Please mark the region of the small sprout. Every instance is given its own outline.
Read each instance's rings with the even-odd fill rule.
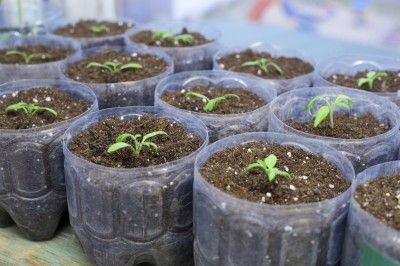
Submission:
[[[283,75],[284,72],[283,71],[277,64],[267,59],[263,58],[252,61],[248,61],[242,64],[241,66],[247,67],[248,66],[258,66],[260,70],[264,71],[265,73],[269,73],[268,68],[270,66],[274,68],[280,75]]]
[[[101,24],[99,25],[95,25],[90,28],[90,30],[94,33],[101,33],[108,32],[110,29],[105,25]]]
[[[117,62],[107,61],[102,64],[102,63],[95,62],[91,62],[85,67],[89,68],[96,67],[108,70],[114,74],[122,72],[123,70],[132,69],[140,69],[144,67],[142,65],[137,63],[132,63],[124,64]]]
[[[397,201],[398,206],[399,204],[400,206],[400,193],[395,197]]]
[[[368,84],[370,90],[371,89],[372,91],[373,87],[374,80],[381,77],[387,77],[387,73],[383,72],[379,72],[371,71],[367,73],[366,77],[358,79],[357,84],[358,87],[362,87],[364,84]]]
[[[163,131],[154,131],[143,136],[143,138],[141,134],[133,134],[125,133],[121,134],[116,138],[115,143],[108,147],[107,153],[111,154],[116,152],[122,149],[126,148],[130,149],[135,157],[139,157],[140,154],[144,146],[145,147],[155,149],[157,149],[157,145],[153,142],[149,141],[148,140],[158,135],[167,135],[167,133]],[[129,143],[128,143],[129,141],[134,144],[133,145]]]
[[[30,115],[34,115],[39,113],[48,112],[55,116],[59,115],[58,114],[56,111],[50,108],[38,106],[34,104],[29,104],[24,102],[21,102],[7,106],[5,110],[6,114],[10,112],[22,110],[27,114]]]
[[[17,55],[23,58],[23,59],[26,65],[30,63],[32,59],[36,58],[43,59],[47,59],[52,57],[52,55],[48,53],[33,53],[31,54],[27,52],[22,52],[15,50],[11,50],[13,51],[8,51],[6,54],[6,56],[13,55]]]
[[[200,98],[204,100],[205,102],[205,104],[203,106],[203,110],[207,112],[211,112],[215,110],[220,102],[227,100],[229,98],[235,98],[239,101],[240,101],[240,97],[238,95],[234,94],[226,94],[222,96],[216,97],[212,99],[210,99],[206,96],[200,93],[188,91],[185,95],[188,96],[192,96]]]
[[[245,171],[248,171],[255,168],[259,168],[263,169],[266,175],[266,176],[270,182],[274,181],[278,176],[286,177],[290,179],[292,178],[288,172],[282,171],[275,167],[278,159],[277,158],[274,154],[271,154],[262,160],[258,160],[256,161],[258,162],[249,164],[245,169]]]
[[[194,38],[191,34],[181,34],[175,35],[172,33],[170,32],[158,31],[153,33],[152,38],[156,40],[170,40],[174,42],[181,42],[185,44],[190,44],[193,42]]]
[[[322,101],[326,103],[326,104],[320,107],[317,112],[315,116],[313,127],[318,127],[328,116],[329,114],[330,122],[330,127],[333,128],[334,126],[334,120],[333,115],[335,107],[339,107],[343,108],[347,110],[350,110],[352,105],[353,105],[353,101],[349,96],[338,94],[333,102],[330,98],[331,97],[327,96],[323,97],[317,96],[312,99],[308,105],[307,109],[307,113],[312,116],[311,110],[316,103],[320,101]]]

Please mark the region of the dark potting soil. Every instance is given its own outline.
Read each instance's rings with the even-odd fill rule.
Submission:
[[[240,97],[240,101],[236,98],[230,97],[226,100],[219,103],[214,111],[207,113],[213,114],[239,114],[254,111],[267,103],[255,93],[238,88],[228,88],[220,87],[212,88],[204,86],[197,86],[186,90],[167,92],[161,95],[161,99],[170,104],[178,108],[196,112],[202,112],[206,113],[203,109],[205,102],[200,98],[192,96],[185,96],[188,91],[200,93],[206,96],[210,99],[228,94],[235,94]]]
[[[56,88],[35,88],[14,93],[10,95],[4,95],[0,97],[0,128],[5,129],[24,129],[35,128],[59,122],[73,118],[87,111],[90,107],[89,103],[74,96],[68,94],[63,91]],[[31,115],[27,114],[21,110],[6,113],[5,108],[10,105],[15,104],[20,102],[24,102],[30,104],[34,104],[38,106],[50,108],[56,111],[58,115],[56,116],[48,112],[43,112]]]
[[[100,37],[120,35],[125,33],[128,29],[133,27],[133,24],[121,21],[122,22],[95,21],[97,20],[81,20],[74,24],[69,24],[62,27],[57,28],[54,32],[54,34],[68,37],[83,38],[87,38]],[[94,32],[90,29],[94,26],[100,26],[103,25],[106,27],[106,31]]]
[[[360,88],[367,91],[378,92],[397,92],[400,88],[400,72],[384,71],[387,75],[387,77],[380,77],[374,80],[373,87],[374,88],[370,89],[368,84],[365,84],[362,86]],[[338,85],[353,88],[359,88],[358,85],[357,84],[359,79],[366,77],[368,71],[362,71],[364,72],[359,72],[353,76],[349,75],[336,74],[328,77],[327,80]]]
[[[69,149],[78,156],[94,163],[109,167],[120,168],[127,168],[146,167],[161,164],[182,158],[197,150],[201,145],[201,141],[200,137],[191,133],[180,124],[174,121],[164,117],[158,118],[152,115],[147,114],[140,117],[132,117],[121,120],[120,116],[108,118],[98,123],[79,133],[69,144]],[[117,136],[123,133],[139,134],[143,135],[155,131],[164,131],[169,135],[159,135],[149,140],[153,142],[158,146],[157,150],[144,147],[139,157],[135,157],[129,149],[124,149],[112,154],[107,153],[108,147],[114,143]]]
[[[329,124],[329,119],[326,120],[316,128],[313,127],[313,121],[305,123],[299,123],[289,120],[285,122],[289,126],[301,131],[312,134],[321,136],[345,139],[361,139],[376,136],[385,133],[391,129],[389,122],[381,123],[374,118],[372,114],[368,113],[368,114],[361,116],[356,116],[348,114],[338,114],[334,116],[334,128],[331,128]]]
[[[217,61],[223,69],[228,71],[241,72],[252,74],[263,78],[270,79],[289,79],[304,75],[311,73],[315,69],[312,65],[298,58],[292,57],[274,57],[270,54],[266,52],[258,52],[248,49],[238,53],[232,53],[224,56]],[[278,65],[283,71],[282,75],[278,72],[271,66],[268,67],[268,72],[266,73],[257,66],[241,66],[246,62],[250,61],[254,61],[263,58],[269,60]]]
[[[68,49],[62,48],[56,48],[40,45],[30,45],[26,46],[18,46],[12,49],[0,49],[0,64],[26,64],[23,58],[19,55],[5,55],[10,51],[25,52],[29,54],[47,54],[40,57],[33,57],[29,64],[39,64],[58,61],[64,59],[74,52]]]
[[[293,146],[286,146],[275,144],[270,144],[263,142],[247,142],[213,154],[200,170],[202,176],[212,184],[223,191],[242,199],[262,203],[278,205],[286,205],[304,203],[318,202],[327,199],[334,198],[348,189],[351,183],[344,178],[335,166],[321,156],[307,152]],[[246,172],[244,169],[250,164],[265,158],[271,154],[277,155],[278,161],[276,167],[281,170],[290,173],[291,179],[280,176],[270,183],[262,169],[253,169]]]
[[[154,55],[122,52],[119,52],[111,50],[107,50],[103,52],[91,55],[81,60],[71,64],[64,70],[64,74],[70,78],[81,82],[94,83],[113,83],[133,81],[141,80],[156,76],[166,71],[168,65],[163,59]],[[115,74],[108,70],[96,67],[87,68],[87,65],[92,62],[97,62],[102,64],[108,61],[119,62],[124,64],[131,63],[138,63],[142,65],[142,69],[127,69]]]
[[[371,181],[369,181],[358,187],[354,195],[355,200],[360,204],[361,208],[368,212],[386,224],[400,231],[400,202],[396,197],[400,195],[400,175],[394,175],[392,176],[383,176]]]
[[[154,31],[150,31],[148,30],[139,32],[129,38],[133,41],[137,43],[142,43],[150,46],[169,47],[189,47],[202,45],[207,43],[211,41],[201,34],[197,32],[190,32],[185,28],[184,28],[179,32],[174,34],[178,35],[183,34],[188,34],[192,35],[194,41],[190,43],[186,43],[181,41],[175,42],[174,40],[166,38],[167,39],[159,40],[154,40],[153,35]]]

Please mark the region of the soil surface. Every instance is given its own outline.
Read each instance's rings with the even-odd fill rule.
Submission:
[[[333,130],[329,124],[329,119],[327,119],[321,124],[315,128],[313,126],[313,121],[305,123],[299,123],[289,120],[285,122],[289,126],[301,131],[312,134],[321,136],[345,139],[361,139],[376,136],[385,133],[391,129],[389,122],[381,123],[374,118],[372,114],[368,113],[368,114],[358,117],[353,115],[347,114],[338,114],[334,116],[334,122],[335,124]]]
[[[174,121],[164,117],[160,118],[148,114],[140,117],[128,118],[121,120],[120,116],[108,118],[98,123],[79,133],[69,144],[69,149],[78,156],[94,163],[109,167],[120,168],[125,168],[146,167],[161,164],[182,158],[197,150],[202,144],[200,137],[191,133],[180,124]],[[114,143],[117,136],[123,133],[139,134],[143,135],[155,131],[164,131],[169,135],[159,135],[149,140],[153,142],[158,146],[157,150],[144,147],[139,157],[135,157],[130,149],[124,149],[112,154],[107,153],[108,147]]]
[[[73,118],[87,111],[90,107],[89,103],[74,96],[69,95],[63,91],[56,88],[34,88],[29,90],[11,94],[12,95],[4,95],[0,96],[0,128],[5,129],[24,129],[35,128],[59,122]],[[20,102],[24,102],[30,104],[34,104],[38,106],[50,108],[57,112],[57,117],[47,111],[31,115],[27,114],[22,110],[5,113],[5,108],[13,104],[19,103]]]
[[[315,69],[312,65],[298,58],[280,57],[272,57],[269,53],[265,52],[258,52],[248,49],[239,53],[234,53],[226,55],[219,59],[218,62],[223,69],[228,71],[241,72],[252,74],[263,78],[270,79],[289,79],[304,75],[311,73]],[[269,60],[278,65],[283,71],[282,75],[271,66],[268,67],[268,71],[267,73],[263,71],[257,66],[241,66],[246,62],[250,61],[254,61],[263,58]]]
[[[400,230],[400,202],[395,198],[400,195],[400,175],[394,175],[392,176],[384,176],[368,182],[358,187],[354,195],[355,200],[360,204],[361,208],[370,213],[381,221],[397,230]]]
[[[190,43],[186,43],[181,41],[176,42],[172,39],[167,39],[157,40],[153,38],[153,35],[154,31],[150,31],[148,30],[139,32],[132,36],[131,35],[131,40],[137,43],[142,43],[150,46],[169,47],[186,47],[197,46],[205,44],[211,41],[201,34],[197,32],[190,32],[185,28],[184,28],[179,32],[174,34],[178,35],[183,34],[188,34],[192,35],[194,41]]]
[[[334,83],[338,85],[347,87],[352,88],[359,88],[368,91],[377,92],[397,92],[400,88],[400,72],[384,71],[388,76],[386,77],[382,77],[375,79],[372,90],[367,83],[360,87],[357,84],[359,79],[366,77],[368,71],[362,71],[364,72],[359,72],[354,76],[338,74],[333,75],[327,78],[328,81]]]
[[[351,183],[344,178],[335,166],[321,156],[307,152],[293,146],[284,146],[276,144],[270,144],[263,142],[248,142],[213,154],[200,170],[203,177],[215,186],[223,191],[233,195],[239,198],[255,202],[277,205],[286,205],[304,203],[318,202],[327,199],[334,198],[348,189]],[[247,171],[243,170],[250,164],[265,158],[270,154],[274,154],[279,158],[275,167],[290,174],[291,178],[279,176],[273,181],[269,182],[264,171],[259,168]]]
[[[170,104],[178,108],[196,112],[200,112],[212,114],[239,114],[253,111],[267,104],[265,101],[256,94],[239,88],[228,88],[220,87],[212,88],[204,86],[197,86],[186,90],[184,89],[180,91],[166,92],[161,95],[161,99]],[[188,91],[200,93],[211,99],[228,94],[235,94],[240,97],[240,101],[236,98],[230,97],[226,100],[219,103],[214,111],[210,112],[203,111],[203,107],[206,103],[200,98],[193,96],[185,96]]]
[[[133,27],[134,25],[130,23],[124,22],[111,22],[107,21],[85,20],[81,20],[74,24],[69,24],[65,26],[57,28],[54,32],[54,34],[63,36],[81,38],[87,38],[100,37],[120,35],[125,33],[128,29]],[[98,32],[94,32],[90,29],[94,26],[100,26],[103,25],[106,27],[106,31]]]
[[[105,52],[93,54],[81,60],[71,64],[64,70],[64,74],[70,78],[81,82],[92,83],[113,83],[133,81],[141,80],[156,76],[166,71],[168,64],[161,58],[153,55],[121,52],[110,50],[103,51]],[[87,65],[92,62],[96,62],[102,64],[108,61],[119,62],[124,64],[133,63],[137,63],[142,65],[142,69],[127,69],[115,74],[108,70],[102,68],[96,67],[87,68]]]
[[[46,54],[39,57],[33,57],[29,64],[39,64],[58,61],[64,59],[74,52],[74,51],[68,49],[60,48],[54,48],[46,46],[40,45],[28,46],[18,46],[12,49],[0,49],[0,64],[26,64],[22,56],[18,55],[6,55],[8,51],[13,51],[24,52],[30,54]]]

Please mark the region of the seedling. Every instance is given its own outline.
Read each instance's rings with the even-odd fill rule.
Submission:
[[[331,101],[330,97],[328,96],[323,97],[319,96],[314,97],[310,102],[307,107],[307,111],[309,115],[312,115],[311,110],[316,103],[320,101],[325,102],[325,105],[321,106],[318,110],[315,116],[313,127],[315,128],[319,126],[328,116],[329,114],[330,123],[330,127],[334,129],[334,119],[333,115],[335,108],[336,107],[340,107],[347,110],[350,110],[352,105],[353,105],[353,100],[349,97],[345,95],[341,94],[337,95],[334,101]]]
[[[50,108],[44,107],[39,106],[34,104],[29,104],[24,102],[21,102],[7,106],[5,110],[6,114],[10,112],[22,110],[23,111],[27,114],[29,115],[33,115],[45,112],[48,112],[53,115],[56,116],[59,114],[54,110]]]
[[[94,33],[102,33],[110,31],[108,30],[110,29],[106,26],[102,24],[98,25],[95,25],[90,28],[90,30]]]
[[[275,167],[278,160],[276,156],[273,154],[271,154],[262,160],[258,160],[254,163],[249,164],[245,169],[245,171],[249,171],[249,170],[257,168],[261,168],[265,172],[266,176],[270,182],[274,181],[278,176],[286,177],[290,179],[292,178],[290,174]]]
[[[399,194],[395,197],[397,201],[398,206],[399,204],[400,206],[400,194]]]
[[[240,101],[240,97],[238,95],[234,94],[226,94],[222,96],[216,97],[212,99],[211,99],[204,95],[200,93],[194,92],[189,91],[184,95],[189,96],[197,97],[202,99],[204,103],[203,108],[203,110],[207,112],[211,112],[215,110],[217,107],[219,103],[228,99],[229,98],[235,98],[239,101]]]
[[[31,60],[36,58],[43,59],[47,59],[52,57],[52,55],[48,53],[33,53],[23,52],[15,50],[11,50],[13,51],[8,51],[6,54],[6,56],[12,55],[16,55],[20,56],[24,60],[25,64],[29,64],[31,61]]]
[[[153,33],[152,38],[156,40],[170,40],[174,42],[181,42],[185,44],[190,44],[192,43],[194,39],[192,35],[190,34],[178,34],[176,35],[170,32],[158,31]]]
[[[157,149],[158,147],[154,142],[148,141],[152,138],[158,135],[167,135],[167,133],[163,131],[154,131],[143,136],[143,138],[141,134],[135,134],[125,133],[121,134],[116,138],[115,143],[108,147],[107,153],[111,154],[126,148],[130,149],[135,157],[139,157],[139,156],[144,146],[151,149]]]
[[[241,66],[247,67],[248,66],[258,66],[260,70],[264,72],[265,73],[269,73],[268,67],[272,67],[281,75],[283,75],[284,72],[283,71],[277,64],[265,58],[261,58],[253,61],[248,61],[242,64]]]
[[[114,74],[122,72],[123,70],[132,69],[140,69],[144,67],[142,65],[137,63],[133,63],[123,64],[119,62],[105,61],[107,62],[101,63],[95,62],[91,62],[85,67],[90,68],[95,67],[105,69],[109,71]]]
[[[371,71],[367,73],[366,77],[358,79],[357,84],[358,87],[362,87],[364,84],[368,84],[369,88],[369,89],[373,89],[373,85],[375,80],[378,78],[383,77],[387,77],[387,73],[383,72],[379,72]]]

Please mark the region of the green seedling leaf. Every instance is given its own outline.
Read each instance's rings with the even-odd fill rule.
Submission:
[[[100,25],[95,25],[90,28],[90,30],[94,33],[101,33],[108,32],[109,30],[109,29],[106,25],[102,25],[102,24]]]
[[[6,107],[5,110],[6,114],[8,114],[10,112],[23,110],[26,114],[31,115],[37,114],[39,113],[48,112],[53,115],[56,116],[59,114],[54,110],[50,108],[38,106],[39,105],[24,103],[26,102],[18,102],[20,103],[13,104]]]
[[[34,53],[30,54],[27,52],[22,52],[15,50],[11,50],[13,51],[8,51],[6,54],[6,56],[12,55],[16,55],[22,57],[26,65],[30,63],[32,59],[36,58],[43,59],[51,58],[52,56],[51,54],[47,53]]]
[[[124,142],[118,142],[113,144],[108,148],[107,153],[113,153],[122,149],[128,148],[133,149],[132,145],[129,144]]]
[[[190,34],[173,34],[172,32],[164,31],[155,31],[157,32],[153,32],[152,38],[155,40],[171,40],[174,42],[180,42],[186,44],[190,44],[194,41],[194,37]]]
[[[245,67],[250,66],[258,66],[260,70],[264,72],[265,73],[269,73],[268,67],[269,69],[270,65],[272,67],[281,75],[283,75],[284,71],[275,63],[265,58],[261,58],[253,61],[248,61],[242,64],[241,66]]]
[[[185,44],[189,44],[193,43],[194,39],[194,37],[190,34],[179,34],[181,35],[177,35],[174,37],[174,41],[177,42],[181,42]]]
[[[140,69],[144,67],[140,64],[136,63],[130,63],[124,64],[117,62],[107,61],[103,63],[93,62],[89,62],[91,63],[87,64],[86,68],[98,68],[105,69],[109,71],[114,74],[122,72],[124,70],[133,69],[131,70]]]
[[[240,101],[240,97],[238,95],[234,94],[226,94],[222,96],[216,97],[212,99],[210,99],[206,96],[200,93],[190,91],[185,94],[187,96],[191,96],[196,97],[201,99],[205,102],[203,106],[203,110],[206,112],[211,112],[215,110],[221,102],[226,100],[230,98],[235,98],[239,101]]]
[[[157,32],[153,32],[152,37],[153,39],[157,40],[172,39],[174,35],[173,33],[165,31],[155,31]]]
[[[367,73],[366,77],[362,78],[361,78],[357,81],[357,85],[358,87],[362,87],[363,85],[368,84],[369,89],[372,90],[373,88],[374,81],[378,78],[385,77],[387,77],[387,73],[385,72],[379,72],[371,71]]]
[[[264,171],[269,182],[271,182],[275,180],[278,176],[286,177],[290,179],[292,179],[291,178],[290,174],[275,167],[278,161],[277,157],[273,154],[271,154],[262,160],[257,160],[257,162],[249,164],[245,169],[245,171],[250,171],[248,170],[260,168]]]

